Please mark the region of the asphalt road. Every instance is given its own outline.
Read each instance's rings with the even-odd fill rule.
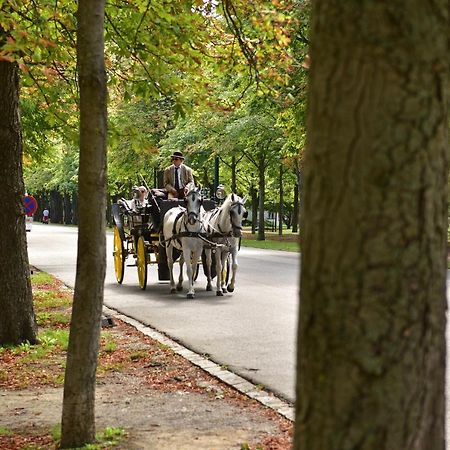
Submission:
[[[205,292],[206,280],[201,270],[196,285],[196,299],[187,301],[184,293],[170,295],[168,282],[157,282],[157,266],[150,265],[147,290],[143,292],[138,285],[136,267],[126,267],[123,284],[119,285],[115,280],[112,256],[112,234],[108,232],[108,264],[105,285],[105,305],[133,318],[162,332],[198,353],[209,355],[211,359],[238,374],[290,401],[294,401],[295,357],[295,347],[298,306],[299,255],[294,253],[242,248],[239,254],[239,265],[235,292],[218,298],[214,292]],[[32,232],[27,233],[30,264],[55,275],[70,286],[74,287],[76,264],[77,228],[54,225],[33,224]],[[130,256],[126,263],[134,263]]]

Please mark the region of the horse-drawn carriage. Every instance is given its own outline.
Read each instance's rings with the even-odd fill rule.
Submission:
[[[129,256],[135,258],[140,289],[146,289],[149,263],[158,266],[158,281],[170,280],[171,293],[182,289],[183,277],[182,263],[186,263],[189,285],[188,298],[194,298],[193,281],[197,278],[200,258],[208,281],[207,290],[212,290],[211,279],[218,273],[217,295],[221,295],[226,290],[232,265],[234,274],[237,267],[236,257],[237,249],[233,251],[236,246],[237,232],[241,230],[242,219],[245,215],[244,201],[234,194],[229,194],[236,197],[234,202],[225,200],[221,206],[217,206],[217,202],[203,198],[202,192],[197,189],[190,191],[183,200],[166,200],[163,190],[133,187],[133,196],[132,200],[120,199],[112,208],[114,227],[114,248],[113,252],[115,272],[118,283],[122,283],[124,277],[125,263]],[[180,261],[180,276],[176,288],[173,276],[173,263],[176,259]],[[239,214],[233,214],[234,205],[239,205]],[[234,289],[234,275],[232,283],[228,288],[230,292]],[[218,222],[220,218],[224,219],[222,224]],[[220,254],[220,266],[218,259]]]

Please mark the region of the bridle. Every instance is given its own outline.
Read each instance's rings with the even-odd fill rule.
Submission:
[[[190,225],[194,225],[198,220],[199,222],[200,208],[199,206],[199,212],[193,211],[187,211],[187,220]],[[186,202],[188,197],[188,196],[192,195],[193,197],[196,192],[195,191],[191,191],[187,194],[186,198]],[[202,198],[200,196],[199,200],[201,206],[202,203]],[[194,199],[191,201],[194,202]]]
[[[220,209],[215,210],[211,218],[217,214],[217,219],[216,223],[218,228],[216,230],[210,223],[209,225],[214,231],[218,232],[219,236],[215,236],[213,237],[229,236],[238,237],[241,235],[242,227],[241,221],[239,224],[235,224],[235,222],[233,219],[234,215],[234,210],[236,206],[241,206],[244,210],[242,217],[245,218],[246,216],[246,212],[244,204],[242,201],[233,201],[230,206],[228,213],[230,220],[231,227],[232,229],[230,233],[225,232],[220,225],[220,217],[224,210]],[[235,213],[238,217],[241,214]]]

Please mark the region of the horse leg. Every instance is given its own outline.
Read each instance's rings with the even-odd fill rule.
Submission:
[[[170,243],[169,245],[166,249],[167,257],[167,261],[169,270],[170,278],[170,290],[171,294],[176,293],[175,283],[173,273],[173,247]]]
[[[227,292],[226,285],[225,287],[226,280],[223,276],[223,271],[226,266],[226,262],[228,255],[228,251],[224,251],[222,252],[221,261],[221,265],[222,269],[221,274],[221,288],[223,293],[225,293]]]
[[[199,259],[201,255],[203,249],[202,244],[198,246],[193,248],[191,254],[191,276],[190,281],[192,288],[192,292],[193,296],[195,295],[194,286],[194,279],[197,269]]]
[[[216,295],[219,296],[223,296],[223,292],[221,287],[222,279],[222,254],[223,254],[222,250],[217,247],[215,256],[216,260],[216,278],[217,276],[216,285]]]
[[[178,291],[182,291],[183,287],[183,271],[184,257],[183,252],[180,256],[179,261],[179,270],[180,270],[178,283],[176,289]]]
[[[233,292],[235,287],[235,279],[238,266],[237,259],[237,249],[238,248],[234,247],[231,249],[232,261],[232,268],[231,266],[232,272],[232,276],[227,288],[228,292]]]
[[[210,248],[205,248],[205,257],[206,267],[204,267],[204,271],[206,275],[207,279],[207,282],[206,291],[212,291],[211,267],[212,263],[212,256],[211,254],[212,252]]]
[[[192,260],[191,262],[191,250],[186,247],[188,246],[183,243],[183,254],[186,265],[186,270],[188,282],[188,287],[187,298],[189,299],[193,299],[195,295],[195,291],[193,285]]]

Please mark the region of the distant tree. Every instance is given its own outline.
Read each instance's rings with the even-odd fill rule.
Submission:
[[[305,178],[301,236],[302,253],[295,448],[304,450],[345,449],[372,450],[444,450],[444,441],[447,220],[449,43],[448,34],[449,12],[447,0],[374,1],[318,0],[313,3],[310,55],[311,59],[308,127],[308,142],[303,173]]]
[[[77,53],[78,59],[80,94],[80,135],[79,202],[78,208],[79,222],[78,255],[74,297],[64,388],[61,447],[66,448],[80,447],[95,440],[95,379],[99,346],[100,330],[106,262],[105,214],[106,204],[106,158],[107,98],[103,32],[105,1],[79,0],[78,7]]]
[[[0,345],[7,344],[17,344],[28,341],[34,345],[37,341],[37,327],[35,319],[30,278],[30,270],[27,251],[24,207],[23,209],[24,189],[22,170],[22,144],[21,129],[18,106],[19,94],[19,85],[18,66],[16,62],[0,61],[0,146],[1,150],[0,165],[0,202],[1,206],[0,219],[0,246],[2,253],[0,264]],[[0,43],[5,37],[5,33],[0,26]]]

